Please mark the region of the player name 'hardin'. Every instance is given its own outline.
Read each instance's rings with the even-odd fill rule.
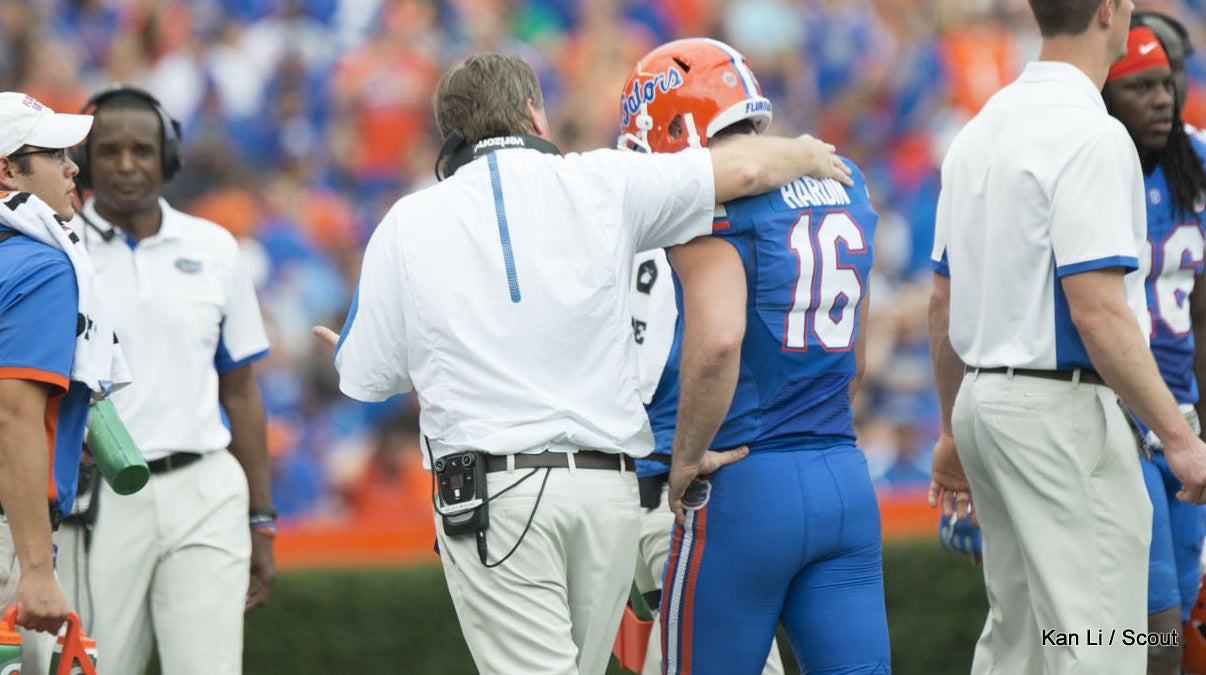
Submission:
[[[796,179],[780,188],[782,198],[790,208],[800,209],[818,206],[847,205],[851,204],[851,200],[844,186],[834,179],[828,178],[820,180],[809,177],[802,177]]]

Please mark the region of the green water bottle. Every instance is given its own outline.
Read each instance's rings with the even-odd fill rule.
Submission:
[[[15,624],[17,613],[17,605],[13,604],[6,609],[0,622],[0,675],[19,675],[21,667],[22,652],[21,643],[21,635],[17,633]]]
[[[94,403],[90,407],[87,424],[87,443],[104,479],[118,494],[128,495],[138,491],[147,483],[150,473],[147,463],[127,431],[111,401],[107,398]]]

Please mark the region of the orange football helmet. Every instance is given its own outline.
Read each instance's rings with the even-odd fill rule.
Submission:
[[[706,147],[708,140],[719,130],[742,120],[751,120],[758,134],[764,133],[772,118],[772,104],[762,94],[761,89],[744,56],[727,44],[708,38],[691,38],[670,42],[655,49],[640,60],[621,94],[620,118],[622,131],[618,143],[618,147],[652,152],[674,152],[689,147]]]

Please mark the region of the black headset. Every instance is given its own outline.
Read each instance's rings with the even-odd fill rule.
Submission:
[[[97,92],[86,102],[81,110],[81,114],[93,114],[104,105],[106,101],[118,95],[129,95],[145,101],[161,118],[161,155],[163,179],[165,183],[177,175],[183,166],[183,145],[180,123],[169,115],[157,98],[142,89],[126,86],[117,86]],[[86,141],[75,149],[72,157],[79,169],[75,179],[79,190],[91,188],[91,181],[89,161],[89,149],[90,139]]]

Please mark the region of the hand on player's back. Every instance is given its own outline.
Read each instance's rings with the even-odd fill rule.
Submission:
[[[721,451],[707,450],[698,464],[688,464],[676,461],[672,462],[669,477],[668,500],[670,509],[674,512],[676,521],[681,526],[684,522],[683,497],[688,488],[697,478],[705,479],[721,467],[738,461],[750,454],[747,446]]]

